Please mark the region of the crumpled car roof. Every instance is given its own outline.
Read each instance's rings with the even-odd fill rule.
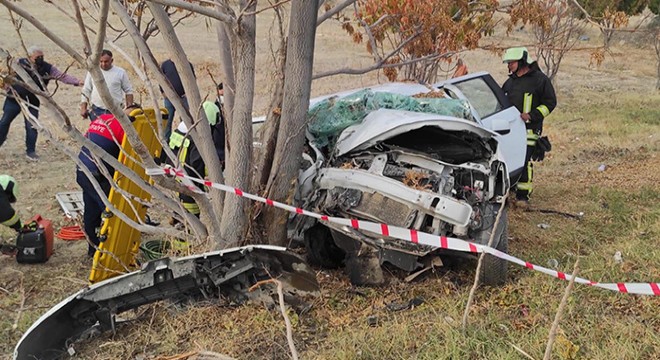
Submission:
[[[434,126],[449,131],[468,131],[474,133],[487,140],[498,135],[496,133],[482,127],[478,124],[470,121],[453,117],[424,113],[412,112],[399,110],[379,109],[368,114],[361,123],[346,128],[340,135],[335,147],[336,155],[341,156],[355,150],[362,150],[370,147],[379,142],[407,132],[427,126]]]

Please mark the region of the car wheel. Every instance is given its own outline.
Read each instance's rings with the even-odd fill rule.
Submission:
[[[480,274],[480,283],[489,286],[496,286],[503,285],[507,278],[508,262],[505,260],[486,253],[483,259]],[[500,219],[500,223],[497,230],[499,234],[499,238],[494,239],[496,242],[496,249],[505,253],[508,253],[508,220],[506,207]],[[484,231],[483,235],[487,235],[489,239],[492,228],[488,231]],[[484,243],[487,244],[488,240]]]
[[[346,253],[335,244],[332,234],[329,228],[318,223],[304,232],[304,240],[307,253],[307,260],[312,265],[319,266],[332,269],[340,267],[344,264]]]

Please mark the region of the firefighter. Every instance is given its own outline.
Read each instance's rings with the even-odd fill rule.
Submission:
[[[18,190],[18,186],[14,178],[8,175],[0,175],[0,224],[7,226],[19,232],[21,229],[21,222],[18,214],[10,204],[17,202]]]
[[[540,69],[537,62],[532,60],[527,49],[523,47],[514,47],[506,50],[502,61],[508,65],[509,77],[502,86],[506,96],[521,113],[521,120],[525,122],[527,133],[527,147],[525,163],[522,175],[517,183],[516,196],[516,206],[524,208],[529,207],[529,197],[533,190],[532,182],[533,176],[533,165],[531,161],[542,133],[544,119],[555,109],[556,101],[555,91],[550,80]]]
[[[193,141],[187,134],[188,130],[185,124],[182,121],[177,128],[170,136],[169,145],[172,150],[187,173],[194,177],[203,178],[206,174],[205,165],[200,153]],[[205,101],[202,106],[211,127],[212,137],[215,143],[216,151],[220,157],[224,150],[224,143],[218,143],[215,133],[221,131],[224,133],[224,125],[220,120],[220,111],[217,105],[210,101]],[[200,212],[199,207],[192,197],[180,193],[179,197],[185,209],[199,218]],[[173,218],[170,223],[175,226],[179,221]],[[203,190],[203,185],[197,183],[196,185]]]
[[[90,241],[87,254],[90,258],[94,256],[96,249],[101,243],[96,230],[101,227],[103,221],[102,216],[105,206],[100,194],[95,188],[90,178],[78,166],[76,174],[76,181],[83,191],[83,201],[84,205],[83,218],[83,229]],[[88,139],[116,159],[121,151],[121,143],[124,136],[124,130],[113,114],[101,114],[91,121],[85,136]],[[93,156],[88,148],[82,147],[78,157],[81,162],[89,171],[95,179],[103,192],[104,198],[108,196],[112,187],[111,180],[104,175],[103,167],[112,178],[115,170],[110,164]],[[135,109],[141,108],[138,104],[133,104],[124,110],[127,116]],[[130,121],[135,119],[129,116]]]

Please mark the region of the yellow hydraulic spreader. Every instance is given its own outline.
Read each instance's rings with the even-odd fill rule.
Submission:
[[[94,283],[137,269],[135,257],[139,249],[141,238],[140,232],[129,225],[106,209],[104,214],[108,214],[102,225],[99,238],[103,240],[95,254],[89,278],[90,282]],[[143,204],[151,200],[150,194],[116,170],[113,177],[116,186],[122,191],[116,191],[113,186],[107,199],[115,208],[134,221],[139,222],[137,219],[145,220],[147,209]],[[136,109],[129,115],[135,118],[133,125],[145,145],[154,158],[159,157],[162,150],[157,133],[156,114],[153,109]],[[125,135],[121,143],[122,150],[118,158],[119,162],[126,166],[149,183],[154,183],[145,173],[144,165],[139,162],[140,160]],[[166,110],[159,110],[159,117],[164,127],[167,116]]]

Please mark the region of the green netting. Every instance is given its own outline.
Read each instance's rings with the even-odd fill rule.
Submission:
[[[468,103],[462,100],[443,98],[420,98],[390,93],[376,92],[366,89],[342,98],[333,97],[320,102],[311,108],[308,113],[308,130],[315,138],[314,143],[318,146],[325,146],[332,142],[339,133],[351,125],[359,123],[372,111],[380,109],[389,109],[428,113],[451,116],[464,119],[473,120],[470,111]]]

